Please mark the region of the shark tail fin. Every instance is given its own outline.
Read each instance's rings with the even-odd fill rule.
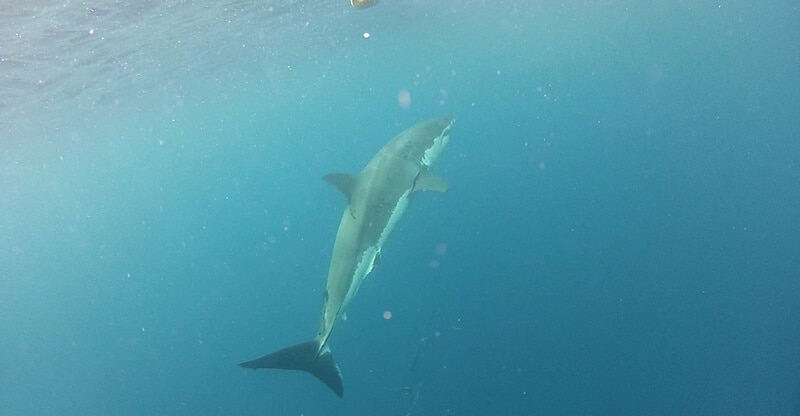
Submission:
[[[301,370],[309,373],[324,383],[340,397],[343,397],[343,382],[341,373],[332,356],[330,348],[326,345],[321,349],[318,341],[315,340],[290,346],[253,360],[240,363],[241,367],[255,370],[260,368],[271,369]]]

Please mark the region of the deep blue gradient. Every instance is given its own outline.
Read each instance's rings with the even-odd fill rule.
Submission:
[[[382,0],[376,7],[357,12],[346,0],[202,3],[136,1],[2,6],[0,22],[0,415],[798,415],[800,408],[800,9],[794,1],[641,1],[555,2]],[[434,170],[452,183],[447,194],[419,193],[384,249],[380,267],[369,277],[330,341],[344,376],[345,396],[342,401],[306,373],[243,370],[237,363],[313,337],[318,327],[327,268],[345,198],[320,178],[329,172],[359,171],[390,138],[411,124],[448,113],[457,117],[451,141]],[[403,106],[397,95],[410,92],[411,106]]]

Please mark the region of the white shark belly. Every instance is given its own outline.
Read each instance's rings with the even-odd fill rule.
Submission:
[[[358,263],[354,270],[353,276],[342,306],[341,311],[344,311],[358,292],[362,282],[373,269],[377,258],[380,254],[383,245],[408,207],[411,190],[409,189],[402,194],[395,205],[375,245],[367,246],[358,258]]]

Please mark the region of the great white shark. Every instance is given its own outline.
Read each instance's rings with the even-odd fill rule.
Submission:
[[[380,262],[381,248],[408,206],[410,197],[418,190],[445,192],[448,187],[447,181],[429,170],[447,145],[454,120],[450,117],[442,117],[417,124],[402,132],[392,139],[379,151],[359,174],[335,173],[324,176],[324,180],[332,184],[344,194],[348,203],[344,210],[335,241],[329,268],[320,328],[313,340],[287,347],[253,360],[240,363],[242,367],[253,369],[268,368],[306,371],[324,383],[339,396],[343,398],[343,383],[340,369],[333,359],[328,341],[336,323],[357,293],[364,279]]]

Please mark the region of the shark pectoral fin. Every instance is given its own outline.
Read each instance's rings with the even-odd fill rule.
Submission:
[[[343,397],[343,382],[341,373],[332,356],[330,349],[326,346],[320,351],[319,342],[315,340],[287,347],[254,360],[240,363],[241,367],[252,369],[266,368],[276,369],[299,370],[306,371],[324,383],[340,397]]]
[[[440,192],[446,192],[449,187],[448,181],[429,170],[425,169],[420,172],[415,181],[413,191],[424,190]]]
[[[346,173],[332,173],[324,176],[323,179],[328,182],[335,186],[338,190],[344,194],[349,203],[352,195],[357,182],[357,176],[352,174]]]

